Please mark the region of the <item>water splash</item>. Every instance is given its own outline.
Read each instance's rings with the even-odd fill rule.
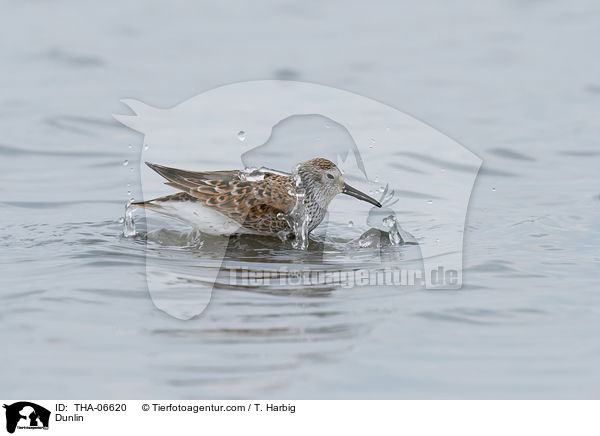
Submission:
[[[289,214],[279,214],[278,216],[286,221],[291,229],[294,237],[292,241],[292,246],[297,249],[305,250],[308,248],[309,240],[308,234],[309,232],[310,217],[306,209],[306,193],[301,178],[296,170],[293,175],[294,186],[289,192],[289,194],[295,196],[297,199],[294,207]],[[282,238],[284,235],[280,235]]]
[[[389,238],[390,245],[395,246],[403,245],[404,241],[401,236],[399,228],[397,219],[395,215],[390,215],[383,220],[383,224],[389,229],[387,233]]]
[[[361,248],[377,248],[389,246],[399,246],[404,245],[405,242],[401,236],[396,222],[394,223],[388,231],[372,228],[361,235],[356,241]]]
[[[381,238],[382,232],[373,228],[362,234],[358,240],[358,245],[362,248],[377,248],[381,247]]]
[[[263,180],[265,171],[260,170],[262,169],[254,168],[250,167],[245,169],[240,172],[240,179],[246,181],[254,182]]]
[[[398,246],[403,245],[405,242],[401,235],[400,227],[396,216],[390,209],[378,210],[374,210],[369,215],[367,221],[368,225],[372,227],[371,230],[381,234],[382,239],[387,239],[384,243],[385,245]],[[368,232],[364,233],[358,243],[361,247],[368,246],[373,246],[373,242],[376,237]],[[391,213],[385,216],[385,212]]]
[[[123,222],[123,236],[128,237],[132,237],[136,235],[136,231],[135,224],[133,220],[133,214],[136,207],[129,202],[126,206],[125,211]]]
[[[382,222],[384,226],[389,227],[391,227],[395,225],[397,221],[394,215],[387,216],[389,217],[384,218]]]
[[[305,206],[305,190],[296,169],[293,174],[264,167],[257,168],[255,167],[248,167],[240,172],[240,178],[245,181],[249,181],[254,182],[263,180],[266,173],[270,173],[293,178],[294,182],[294,187],[288,192],[297,199],[294,207],[289,214],[280,213],[278,217],[286,221],[292,231],[282,231],[278,233],[278,237],[284,241],[291,239],[293,248],[304,250],[308,249],[309,239],[308,235],[310,219]]]
[[[290,176],[290,173],[285,172],[276,170],[270,168],[262,167],[258,168],[254,167],[248,167],[243,170],[241,170],[240,174],[240,178],[245,181],[258,181],[263,180],[266,173],[270,173],[288,177]]]

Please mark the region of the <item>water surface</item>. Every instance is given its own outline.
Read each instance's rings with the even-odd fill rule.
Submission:
[[[395,2],[348,7],[341,2],[290,4],[275,2],[211,6],[179,1],[165,8],[133,0],[114,6],[66,1],[5,3],[1,57],[3,90],[0,96],[0,203],[1,340],[5,355],[0,387],[7,398],[275,398],[597,398],[600,381],[599,207],[600,61],[596,57],[600,15],[597,1],[490,2],[476,7],[470,2],[399,5]],[[149,297],[145,279],[145,240],[121,237],[121,218],[128,198],[140,198],[141,137],[113,121],[111,114],[124,112],[118,100],[131,96],[161,107],[170,107],[198,93],[228,83],[272,77],[328,84],[373,98],[403,110],[458,141],[484,160],[473,194],[465,235],[464,284],[459,291],[436,291],[387,287],[260,289],[219,287],[202,316],[186,322],[159,312]],[[413,155],[394,155],[395,170],[410,172],[437,157],[420,155],[417,143]],[[257,263],[260,252],[242,240],[228,252]],[[213,167],[226,159],[216,151],[198,159]],[[194,248],[158,245],[189,260]]]

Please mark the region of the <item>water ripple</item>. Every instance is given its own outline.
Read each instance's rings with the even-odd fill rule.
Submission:
[[[513,160],[533,162],[535,159],[529,156],[519,152],[510,149],[502,148],[495,148],[487,151],[490,153],[500,157]]]

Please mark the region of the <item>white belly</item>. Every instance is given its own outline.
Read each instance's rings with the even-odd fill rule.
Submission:
[[[151,210],[170,216],[177,218],[189,224],[204,233],[215,235],[230,235],[236,233],[255,233],[257,232],[242,227],[239,223],[212,209],[204,206],[199,202],[158,202],[152,204]]]

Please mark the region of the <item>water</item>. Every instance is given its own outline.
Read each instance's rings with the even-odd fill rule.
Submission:
[[[595,55],[599,32],[600,9],[595,1],[490,2],[473,9],[472,2],[426,4],[401,8],[394,2],[348,8],[342,3],[283,5],[275,1],[236,6],[236,14],[216,6],[179,2],[159,11],[145,8],[140,1],[127,1],[117,8],[60,0],[52,3],[18,2],[5,5],[0,33],[13,43],[0,53],[4,86],[0,99],[0,163],[2,171],[0,237],[1,340],[5,354],[0,386],[8,398],[159,398],[597,398],[600,381],[599,208],[600,62]],[[460,142],[485,160],[473,192],[465,235],[464,286],[458,291],[426,291],[417,287],[317,286],[219,287],[201,317],[184,322],[165,315],[151,303],[145,281],[145,250],[154,248],[177,259],[183,270],[196,266],[194,254],[206,249],[206,241],[194,239],[189,229],[173,224],[144,237],[143,217],[133,215],[142,236],[121,237],[123,208],[130,198],[141,199],[139,157],[127,145],[142,146],[142,137],[116,123],[109,114],[126,112],[118,100],[132,96],[165,108],[219,85],[256,78],[289,78],[339,87],[385,102],[415,116]],[[268,270],[274,259],[313,270],[322,267],[323,252],[351,268],[365,264],[374,253],[419,261],[418,245],[405,245],[400,251],[385,251],[380,231],[362,251],[358,243],[366,229],[346,215],[329,240],[313,240],[326,248],[295,250],[275,239],[233,238],[226,259],[251,262],[257,270]],[[391,170],[415,174],[438,161],[415,146],[412,156],[386,149],[386,139],[377,137],[373,151],[390,160]],[[207,156],[201,143],[189,169],[215,168],[230,162],[215,146]],[[406,210],[397,219],[429,233],[429,224]],[[422,198],[395,185],[399,205],[408,198],[439,204],[439,198]],[[199,266],[227,270],[227,263]],[[449,175],[462,169],[447,167]]]
[[[123,228],[122,232],[124,237],[133,237],[137,234],[134,220],[133,219],[133,215],[136,209],[136,207],[128,203],[125,209],[125,214],[123,220]]]
[[[297,167],[293,174],[294,185],[293,189],[288,193],[296,197],[296,201],[292,210],[287,214],[280,214],[281,218],[287,222],[293,234],[292,246],[297,249],[306,250],[309,244],[309,233],[310,217],[306,209],[306,190],[298,173],[297,172]],[[285,237],[288,235],[281,235]]]

